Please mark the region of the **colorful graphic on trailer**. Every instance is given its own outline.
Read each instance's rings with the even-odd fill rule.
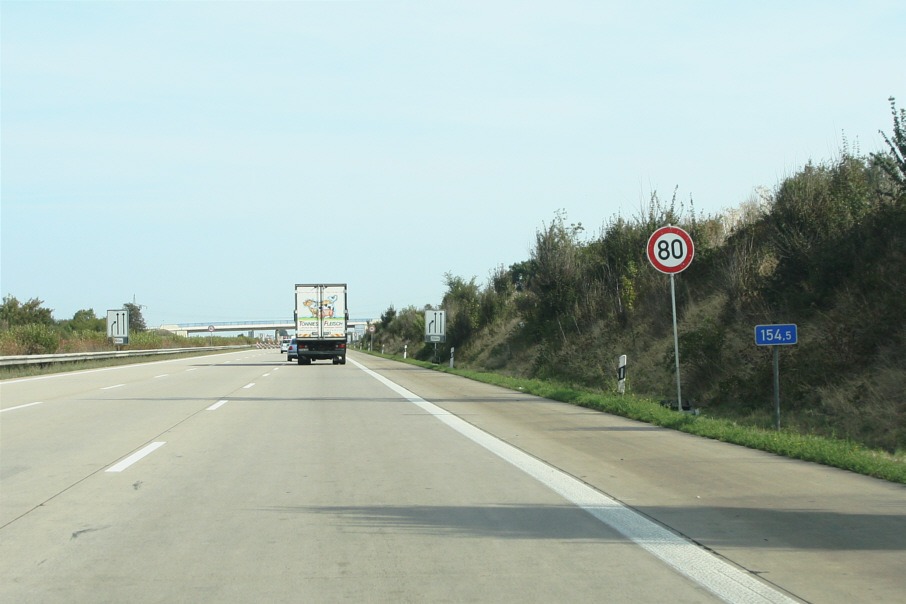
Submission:
[[[297,337],[304,338],[320,338],[325,337],[336,338],[345,337],[345,301],[340,299],[340,294],[331,294],[328,290],[332,289],[336,291],[341,288],[326,286],[308,287],[298,286],[296,291],[297,299]]]
[[[310,299],[304,301],[303,304],[311,312],[311,316],[315,318],[331,318],[334,316],[335,306],[338,296],[334,295],[325,300],[318,301]]]

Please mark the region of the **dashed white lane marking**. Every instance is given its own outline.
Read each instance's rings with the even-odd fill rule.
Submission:
[[[162,446],[167,443],[163,442],[154,442],[129,456],[113,466],[107,469],[106,472],[120,472],[124,470]]]
[[[615,500],[561,471],[502,441],[443,409],[429,402],[353,360],[348,360],[356,366],[448,426],[515,466],[623,535],[685,576],[701,585],[722,599],[733,604],[753,603],[794,604],[794,600],[676,534],[653,522]]]
[[[43,404],[43,401],[37,401],[39,402],[35,402],[16,406],[5,409],[0,410],[0,412],[12,411],[13,410],[20,409],[32,406],[37,405]]]
[[[247,389],[251,388],[255,386],[255,383],[250,383],[243,387],[243,389]]]
[[[228,402],[227,400],[221,400],[206,409],[208,411],[214,411]]]
[[[95,369],[58,373],[54,374],[28,377],[3,381],[4,385],[9,384],[34,381],[66,378],[77,375],[112,371],[127,370],[135,367],[133,365],[124,365],[120,366],[110,367]],[[187,359],[171,359],[171,360],[142,363],[143,366],[176,363],[183,362]],[[186,371],[195,371],[197,367],[186,369]],[[188,359],[192,361],[197,359]],[[212,366],[210,364],[205,366]]]
[[[108,390],[117,388],[125,386],[125,384],[116,384],[118,385],[114,385],[106,387],[101,388],[101,390]]]

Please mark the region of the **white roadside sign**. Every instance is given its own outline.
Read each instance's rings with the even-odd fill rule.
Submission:
[[[116,344],[128,344],[129,332],[129,311],[125,309],[107,310],[107,337],[113,339]]]
[[[444,343],[446,334],[445,329],[446,325],[445,316],[445,311],[441,310],[425,310],[425,341],[428,343]]]

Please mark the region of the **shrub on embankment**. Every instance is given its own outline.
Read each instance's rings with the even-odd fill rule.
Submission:
[[[108,351],[118,349],[106,336],[106,320],[96,317],[92,309],[77,311],[72,319],[57,321],[53,319],[52,310],[44,307],[41,299],[33,298],[22,304],[13,295],[7,295],[0,306],[0,356]],[[245,336],[186,337],[162,331],[144,329],[144,320],[130,325],[130,344],[118,347],[127,350],[182,348],[242,344],[253,344],[254,340]]]
[[[891,104],[895,124],[885,152],[861,156],[845,144],[838,157],[823,163],[811,162],[770,190],[762,189],[735,209],[716,216],[700,216],[674,196],[668,203],[653,192],[649,204],[631,218],[615,217],[589,238],[582,224],[569,224],[563,210],[538,231],[528,260],[493,270],[485,285],[448,274],[442,308],[447,311],[447,341],[438,348],[444,360],[455,346],[456,366],[613,392],[616,388],[616,362],[621,353],[629,356],[628,391],[657,400],[677,397],[669,278],[653,269],[646,258],[646,241],[657,228],[669,224],[684,227],[696,243],[695,259],[676,279],[682,394],[708,416],[767,429],[773,425],[773,369],[770,349],[754,346],[754,325],[795,322],[799,327],[799,345],[782,348],[780,365],[782,425],[799,433],[846,440],[893,453],[906,451],[906,112]],[[408,342],[410,357],[428,359],[435,353],[416,328],[419,309],[412,307],[386,315],[377,327],[373,344],[397,355]]]

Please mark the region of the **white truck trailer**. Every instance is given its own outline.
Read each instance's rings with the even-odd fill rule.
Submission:
[[[349,315],[347,304],[347,284],[296,284],[294,320],[296,325],[296,359],[298,364],[307,365],[318,359],[331,359],[334,364],[346,364],[347,326]]]

